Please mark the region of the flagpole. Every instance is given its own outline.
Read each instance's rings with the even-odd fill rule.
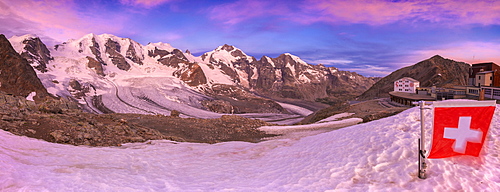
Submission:
[[[418,104],[420,108],[421,124],[421,129],[420,138],[418,141],[418,154],[419,158],[418,165],[419,163],[418,177],[421,179],[426,179],[426,168],[427,166],[425,160],[425,155],[426,151],[424,150],[425,146],[424,144],[425,142],[425,134],[424,130],[425,126],[425,118],[424,113],[425,105],[425,101],[419,101],[418,103],[416,102],[412,103],[414,104]]]

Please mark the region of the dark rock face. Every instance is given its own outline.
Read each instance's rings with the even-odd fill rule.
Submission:
[[[252,90],[261,95],[273,98],[285,98],[298,99],[310,101],[315,101],[327,98],[326,100],[333,99],[350,99],[362,93],[375,83],[376,79],[365,77],[356,73],[345,71],[340,71],[336,68],[332,67],[326,67],[322,65],[311,65],[301,61],[296,57],[289,54],[283,54],[275,58],[263,57],[259,60],[246,55],[240,50],[232,46],[224,45],[211,52],[203,54],[201,58],[205,61],[218,68],[225,74],[229,76],[233,81],[246,89]],[[236,59],[229,63],[225,60],[216,57],[217,53],[226,51]]]
[[[160,63],[166,66],[172,67],[178,69],[172,74],[179,78],[186,83],[191,86],[196,86],[208,83],[207,82],[207,79],[201,67],[196,63],[191,63],[186,57],[183,52],[178,49],[175,49],[170,52],[166,50],[161,50],[155,47],[155,49],[147,52],[150,57],[160,57],[156,60]]]
[[[205,107],[209,110],[217,113],[234,114],[235,112],[235,108],[230,102],[222,100],[204,100],[206,101],[202,101],[202,105]]]
[[[181,63],[188,64],[189,64],[189,61],[181,51],[177,49],[175,49],[171,52],[164,50],[160,50],[155,47],[155,50],[151,51],[147,54],[151,57],[155,57],[160,56],[160,57],[157,61],[166,66],[177,68],[179,68]]]
[[[161,58],[171,53],[166,50],[161,50],[156,47],[155,48],[155,49],[151,51],[152,50],[148,51],[148,56],[153,57],[160,56],[160,58]]]
[[[103,68],[102,64],[93,58],[88,56],[86,57],[88,60],[87,67],[94,69],[96,73],[97,74],[101,76],[105,76],[103,69]]]
[[[24,50],[21,54],[22,57],[32,64],[33,67],[43,73],[47,71],[47,65],[51,59],[52,61],[54,57],[51,57],[50,52],[47,48],[45,44],[37,37],[36,38],[32,38],[24,40],[22,43],[25,44]]]
[[[314,101],[320,98],[334,97],[335,98],[359,95],[365,90],[375,83],[374,79],[365,77],[354,72],[340,71],[336,68],[332,67],[326,67],[322,65],[314,65],[299,63],[293,59],[290,55],[283,54],[276,58],[267,58],[263,57],[260,61],[256,62],[257,66],[258,78],[254,81],[250,81],[252,87],[260,94],[272,97],[276,97],[300,99]]]
[[[124,56],[120,54],[121,47],[120,44],[110,39],[109,38],[105,45],[106,49],[106,53],[110,55],[109,56],[111,59],[113,64],[117,66],[119,69],[127,71],[127,69],[128,71],[131,67],[129,63],[128,64]]]
[[[36,95],[34,98],[35,101],[40,101],[50,96],[46,89],[38,78],[33,68],[29,65],[27,60],[21,57],[13,48],[10,43],[2,33],[0,36],[0,90],[12,95],[26,97],[31,93],[36,91]]]
[[[282,106],[275,102],[271,100],[259,97],[240,88],[235,86],[222,84],[214,84],[207,94],[218,100],[212,101],[207,101],[203,103],[205,107],[212,111],[217,112],[229,112],[237,114],[240,113],[288,113]]]
[[[99,61],[102,65],[106,65],[106,64],[103,60],[101,56],[100,48],[98,43],[96,41],[94,36],[91,41],[92,41],[92,45],[89,47],[91,51],[95,56],[97,61]],[[83,52],[83,50],[82,43],[80,43],[81,52]]]
[[[80,99],[85,96],[86,96],[86,94],[90,92],[90,87],[85,85],[83,85],[78,81],[74,79],[72,79],[69,81],[69,85],[71,89],[69,90],[75,98]]]
[[[444,58],[438,55],[437,55],[413,65],[398,70],[383,78],[362,94],[359,98],[363,100],[375,98],[388,97],[388,92],[393,91],[393,82],[404,77],[410,77],[420,81],[420,87],[430,87],[434,85],[440,87],[451,87],[454,85],[467,85],[468,79],[468,74],[470,66],[469,64],[463,62],[459,62]]]
[[[240,81],[239,76],[236,71],[232,68],[222,63],[212,63],[216,66],[219,66],[223,73],[229,76],[234,82],[239,83]]]
[[[205,75],[201,67],[196,63],[189,63],[186,68],[182,68],[174,72],[174,74],[189,85],[192,86],[196,86],[208,83]]]
[[[138,65],[143,65],[142,60],[144,59],[139,56],[138,55],[135,50],[133,44],[131,43],[128,48],[126,54],[126,58],[128,58],[129,59],[135,63],[140,64]]]

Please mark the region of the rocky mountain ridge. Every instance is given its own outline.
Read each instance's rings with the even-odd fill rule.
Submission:
[[[238,105],[252,105],[229,95],[214,97],[214,86],[224,85],[240,90],[241,95],[252,95],[251,97],[260,98],[264,103],[273,101],[265,98],[286,98],[310,101],[316,101],[320,99],[329,98],[334,100],[341,96],[354,96],[369,88],[376,81],[372,78],[368,78],[352,72],[340,71],[336,68],[308,64],[296,56],[289,54],[283,54],[276,58],[272,58],[265,56],[259,60],[247,55],[241,50],[233,46],[225,45],[219,47],[198,57],[192,55],[188,52],[183,52],[165,43],[150,43],[146,45],[142,45],[128,38],[122,38],[107,34],[98,35],[89,34],[81,38],[68,41],[48,49],[37,37],[24,38],[20,37],[11,38],[12,44],[18,45],[20,54],[30,55],[32,65],[44,67],[35,67],[39,75],[45,77],[42,81],[46,87],[49,87],[53,94],[60,96],[69,96],[75,94],[75,90],[70,87],[70,81],[77,81],[85,88],[94,87],[94,94],[98,94],[100,88],[97,84],[98,79],[111,79],[117,76],[128,76],[152,74],[160,70],[165,71],[165,76],[173,76],[196,90],[214,98],[206,102],[205,108],[213,111],[217,108],[233,109]],[[78,77],[85,71],[90,71],[86,78]],[[278,107],[268,111],[284,111]],[[256,110],[245,111],[240,107],[239,111],[243,113]],[[77,92],[87,96],[92,93]],[[218,103],[215,108],[210,108],[214,103]],[[52,72],[58,69],[63,72]],[[274,103],[268,106],[279,106]],[[233,110],[222,110],[226,113]],[[52,64],[47,68],[47,62]]]
[[[26,97],[31,96],[36,101],[43,101],[45,98],[50,96],[46,89],[38,78],[34,70],[30,65],[28,59],[38,62],[37,58],[32,57],[33,55],[29,54],[19,55],[4,35],[0,34],[0,90],[13,95]],[[37,69],[44,72],[45,68],[42,63],[43,59],[47,59],[47,57],[40,57],[40,62]],[[39,49],[41,44],[35,44],[27,43],[26,50],[30,51],[34,50],[32,45],[36,45]],[[43,47],[40,52],[43,56],[45,53]],[[39,42],[39,39],[33,39],[33,42]]]
[[[213,51],[206,53],[201,56],[202,60],[220,68],[222,71],[230,77],[232,81],[240,85],[261,95],[273,98],[284,98],[299,99],[313,101],[320,98],[337,97],[341,94],[354,96],[369,88],[375,81],[373,78],[368,78],[360,75],[354,72],[345,71],[341,71],[334,67],[326,67],[322,65],[312,65],[307,63],[298,57],[288,53],[285,53],[275,58],[264,56],[259,60],[249,56],[239,49],[229,45],[223,45]]]
[[[444,58],[438,55],[436,55],[428,59],[417,63],[413,65],[396,70],[387,76],[381,79],[369,89],[359,96],[359,100],[367,100],[377,98],[389,97],[388,93],[394,89],[393,85],[394,81],[404,77],[410,77],[420,81],[420,87],[427,87],[435,86],[440,87],[452,87],[455,85],[467,85],[470,65],[466,63],[452,60]]]

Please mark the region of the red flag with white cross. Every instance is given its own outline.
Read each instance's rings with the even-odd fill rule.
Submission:
[[[434,121],[433,136],[431,148],[428,158],[443,158],[461,155],[479,156],[487,135],[495,109],[496,101],[475,101],[462,100],[458,101],[452,101],[434,102]]]

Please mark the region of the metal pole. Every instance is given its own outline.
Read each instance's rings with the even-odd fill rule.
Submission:
[[[425,101],[419,101],[421,121],[421,139],[419,139],[419,172],[418,177],[421,179],[426,179],[426,168],[425,155],[426,151],[424,150],[425,146],[424,144],[425,142],[424,127],[425,129],[425,118],[424,113]]]

